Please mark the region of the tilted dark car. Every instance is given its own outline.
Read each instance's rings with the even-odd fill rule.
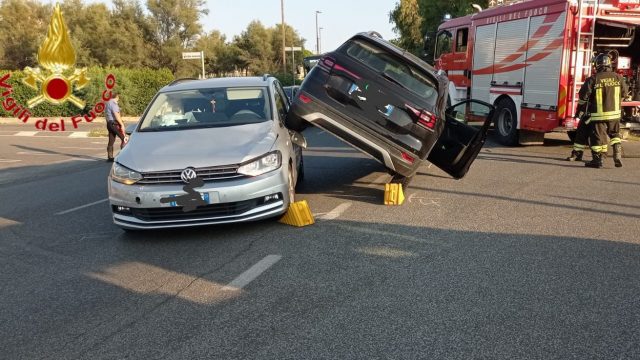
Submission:
[[[336,50],[325,54],[304,80],[295,98],[287,119],[287,127],[301,132],[309,123],[322,128],[376,159],[396,175],[395,179],[404,182],[414,175],[420,165],[427,160],[456,178],[463,177],[476,157],[484,143],[494,108],[489,104],[474,100],[468,100],[447,108],[449,82],[446,76],[418,58],[384,40],[375,32],[356,34]],[[467,125],[467,121],[480,122],[484,125],[478,129]]]

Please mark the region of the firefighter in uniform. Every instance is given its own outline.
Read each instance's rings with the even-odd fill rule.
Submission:
[[[577,115],[575,116],[581,119],[580,120],[577,127],[573,144],[573,148],[570,156],[565,160],[572,161],[582,161],[583,157],[584,151],[587,147],[590,132],[591,128],[589,124],[585,124],[586,119],[581,118]]]
[[[576,117],[587,119],[583,124],[589,126],[589,138],[593,160],[584,164],[588,167],[602,168],[608,149],[608,136],[613,149],[615,167],[622,167],[622,154],[621,139],[619,134],[620,120],[622,114],[621,107],[622,98],[628,91],[624,78],[613,72],[611,58],[606,54],[601,54],[596,57],[594,64],[596,69],[596,74],[588,78],[579,91],[578,113]]]

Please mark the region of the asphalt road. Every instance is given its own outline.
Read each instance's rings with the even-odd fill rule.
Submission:
[[[383,185],[389,178],[380,165],[314,128],[306,132],[311,148],[305,152],[306,179],[299,190],[300,197],[308,200],[318,222],[314,226],[295,228],[270,221],[236,225],[128,234],[113,225],[106,198],[106,179],[111,165],[103,161],[105,139],[2,135],[0,144],[0,358],[13,359],[159,359],[373,359],[471,359],[640,359],[640,159],[625,159],[624,169],[615,169],[610,159],[606,169],[595,170],[561,160],[569,153],[569,142],[554,139],[542,147],[505,148],[489,143],[465,179],[457,182],[435,168],[424,167],[408,191],[406,204],[396,207],[382,206]]]

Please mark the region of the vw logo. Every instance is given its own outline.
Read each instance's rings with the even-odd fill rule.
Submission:
[[[181,176],[182,181],[188,184],[192,180],[196,178],[197,176],[195,169],[190,167],[191,168],[187,168],[182,171]]]

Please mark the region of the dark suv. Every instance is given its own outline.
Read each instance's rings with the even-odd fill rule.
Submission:
[[[414,175],[423,160],[428,160],[457,179],[464,176],[484,144],[493,109],[492,105],[470,99],[447,109],[449,81],[446,76],[418,58],[384,40],[375,32],[356,34],[336,50],[325,54],[307,76],[295,98],[287,120],[288,127],[295,130],[303,130],[309,123],[324,129],[378,160],[402,181]],[[467,125],[467,121],[482,122],[483,126],[479,130]]]

